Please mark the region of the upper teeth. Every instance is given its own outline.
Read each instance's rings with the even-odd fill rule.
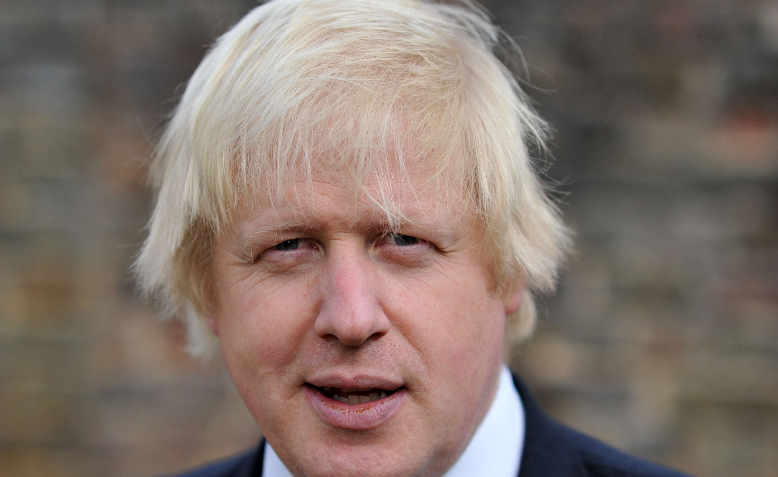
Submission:
[[[387,397],[386,391],[382,391],[378,392],[373,392],[368,395],[356,394],[348,394],[347,396],[343,396],[338,394],[333,394],[333,399],[337,400],[341,402],[353,405],[370,402]],[[325,390],[327,389],[325,386]]]

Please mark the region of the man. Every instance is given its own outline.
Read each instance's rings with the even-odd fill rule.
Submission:
[[[503,348],[530,334],[535,315],[531,294],[551,290],[569,239],[555,207],[547,198],[530,161],[528,146],[542,144],[545,128],[504,66],[491,53],[501,34],[474,5],[401,0],[275,0],[257,8],[216,42],[193,76],[161,142],[151,173],[159,190],[147,240],[136,265],[143,288],[160,299],[170,313],[187,318],[192,353],[207,354],[218,342],[234,382],[267,441],[249,454],[187,474],[207,476],[388,476],[679,475],[627,456],[548,420],[502,362]]]

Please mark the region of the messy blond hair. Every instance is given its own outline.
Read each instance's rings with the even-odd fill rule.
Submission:
[[[509,44],[483,11],[468,0],[442,3],[418,0],[274,0],[256,8],[216,41],[193,75],[159,145],[150,173],[158,194],[147,237],[134,267],[144,292],[159,299],[167,313],[187,320],[191,353],[207,354],[216,342],[206,323],[213,243],[241,199],[258,195],[279,199],[290,180],[319,170],[350,171],[344,176],[359,188],[367,178],[378,185],[391,183],[390,159],[402,168],[421,164],[431,181],[444,192],[467,190],[466,199],[485,229],[499,283],[521,280],[527,285],[521,309],[511,321],[512,342],[530,335],[536,317],[531,294],[553,290],[559,263],[569,243],[568,232],[544,190],[530,157],[530,147],[542,145],[547,127],[534,112],[514,77],[492,52],[499,44]],[[391,194],[376,198],[392,220]]]

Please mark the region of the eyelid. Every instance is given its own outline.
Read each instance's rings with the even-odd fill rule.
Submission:
[[[420,243],[426,243],[426,241],[414,235],[397,232],[387,232],[381,236],[380,241],[382,241],[387,238],[391,238],[398,239],[399,237],[412,239],[416,241],[413,245]],[[404,246],[410,246],[409,244]]]
[[[426,238],[422,237],[423,233],[418,235],[414,234],[411,230],[409,233],[393,232],[387,232],[380,235],[375,242],[376,246],[381,245],[387,245],[396,247],[398,251],[403,248],[404,253],[419,253],[419,248],[422,247],[432,250],[439,251],[443,250],[440,245]],[[395,244],[385,240],[393,235],[399,235],[415,239],[415,243],[403,245]]]
[[[296,253],[303,253],[306,249],[311,248],[318,249],[318,245],[312,239],[302,236],[292,236],[282,237],[276,237],[274,241],[270,246],[262,245],[258,246],[254,245],[250,247],[248,263],[253,264],[260,260],[269,253],[289,254]],[[288,250],[279,250],[276,248],[282,244],[292,240],[300,240],[301,244],[296,249]],[[304,246],[308,243],[309,247]]]

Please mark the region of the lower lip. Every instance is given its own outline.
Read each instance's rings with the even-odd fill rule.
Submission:
[[[350,430],[367,430],[375,428],[390,419],[402,406],[407,396],[407,390],[403,388],[398,390],[391,395],[371,402],[352,405],[332,399],[324,395],[314,387],[306,385],[304,389],[306,399],[323,422],[338,428]]]

